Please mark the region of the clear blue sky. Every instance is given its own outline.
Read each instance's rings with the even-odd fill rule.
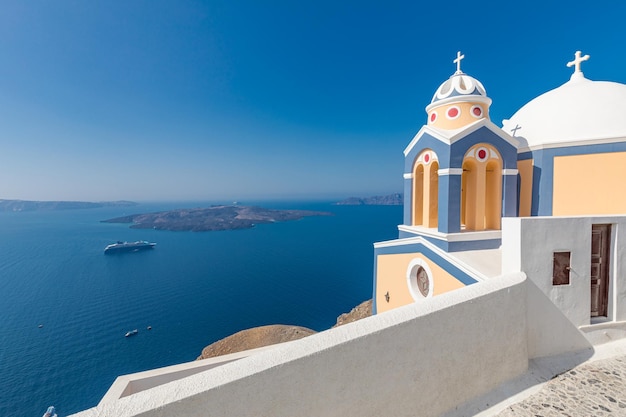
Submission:
[[[499,125],[530,99],[567,81],[572,71],[565,66],[577,49],[592,57],[582,68],[587,78],[626,83],[626,1],[596,2],[588,9],[579,2],[417,1],[173,1],[4,0],[0,6],[0,198],[39,200],[187,200],[305,198],[340,197],[385,194],[402,190],[403,150],[426,120],[425,109],[437,87],[456,70],[452,61],[458,50],[464,52],[463,71],[481,80],[492,100],[491,119]]]

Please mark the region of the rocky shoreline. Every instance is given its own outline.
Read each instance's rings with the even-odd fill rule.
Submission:
[[[268,325],[240,331],[234,334],[209,345],[204,348],[197,360],[205,359],[275,344],[300,339],[316,333],[314,330],[299,326],[285,325]],[[372,315],[372,300],[367,300],[351,310],[350,312],[341,314],[333,328],[359,320]]]

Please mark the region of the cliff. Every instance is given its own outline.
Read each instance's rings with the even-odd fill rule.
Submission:
[[[218,341],[204,348],[201,354],[197,359],[199,360],[247,350],[298,339],[317,333],[315,331],[304,327],[283,325],[269,325],[245,330],[239,332]]]
[[[354,308],[348,313],[344,313],[340,315],[337,319],[337,323],[333,327],[337,327],[346,324],[368,317],[372,315],[372,299],[363,302]]]
[[[284,342],[300,339],[315,333],[315,331],[304,327],[285,325],[269,325],[249,329],[241,331],[218,341],[204,348],[201,354],[197,359],[198,360],[224,355]],[[333,328],[370,316],[372,313],[372,300],[368,300],[353,309],[348,313],[341,314]]]

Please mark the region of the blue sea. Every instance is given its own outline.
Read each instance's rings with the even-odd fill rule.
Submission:
[[[372,296],[373,242],[395,238],[403,216],[401,206],[338,206],[328,202],[243,203],[272,208],[332,211],[333,216],[307,217],[297,221],[258,225],[251,229],[214,232],[178,232],[132,229],[126,224],[112,224],[99,221],[117,216],[178,208],[207,207],[211,203],[141,204],[137,206],[78,210],[0,213],[0,416],[24,417],[41,416],[49,405],[55,405],[60,417],[96,406],[117,376],[194,360],[199,356],[203,347],[240,330],[268,324],[287,324],[304,326],[319,331],[330,328],[338,316]],[[104,256],[103,247],[118,240],[147,240],[158,243],[153,251]],[[136,336],[125,338],[124,333],[135,328],[140,330]]]

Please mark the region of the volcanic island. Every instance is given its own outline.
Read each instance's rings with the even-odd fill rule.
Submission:
[[[218,205],[205,208],[180,209],[142,214],[134,214],[101,221],[107,223],[131,223],[131,228],[144,229],[151,229],[173,231],[192,231],[197,232],[230,230],[251,228],[258,224],[298,220],[305,217],[316,216],[328,216],[333,214],[329,212],[302,210],[287,210],[269,209],[256,206],[228,205]]]

